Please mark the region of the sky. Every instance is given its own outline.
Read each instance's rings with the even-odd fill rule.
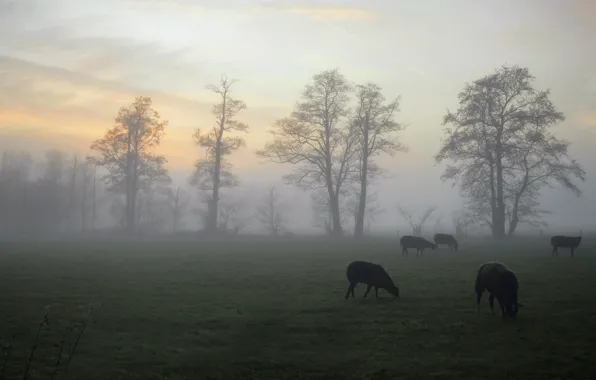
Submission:
[[[382,86],[386,98],[402,97],[397,120],[407,126],[400,138],[410,151],[378,160],[388,171],[388,177],[375,185],[382,203],[388,210],[380,220],[387,226],[397,221],[396,202],[418,211],[430,204],[441,206],[445,214],[461,205],[456,189],[438,179],[444,166],[434,164],[433,157],[441,144],[442,118],[447,109],[456,110],[458,93],[468,82],[490,73],[505,63],[529,67],[537,89],[551,88],[551,100],[566,116],[565,122],[553,127],[559,137],[571,141],[571,154],[584,164],[588,178],[581,186],[584,194],[579,198],[555,188],[544,193],[545,207],[556,213],[552,223],[590,224],[596,211],[596,154],[593,148],[596,137],[596,49],[592,38],[596,33],[596,2],[588,0],[538,0],[487,2],[467,0],[342,0],[295,1],[201,0],[0,0],[0,150],[21,149],[39,153],[51,148],[87,153],[91,141],[98,138],[110,127],[119,108],[131,103],[136,95],[152,96],[156,110],[170,123],[160,148],[176,181],[185,182],[195,160],[203,153],[192,142],[193,129],[212,126],[211,106],[218,99],[204,87],[208,84],[217,83],[222,73],[239,80],[233,87],[234,96],[245,101],[249,108],[237,117],[250,126],[246,147],[230,158],[246,187],[275,184],[290,167],[261,163],[254,153],[268,140],[268,132],[275,119],[289,115],[303,88],[315,73],[336,67],[354,83],[375,82]],[[285,187],[287,193],[308,202],[308,194]],[[295,210],[306,224],[305,206]]]

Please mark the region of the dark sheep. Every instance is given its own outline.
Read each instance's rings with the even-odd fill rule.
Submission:
[[[417,248],[416,255],[418,256],[419,251],[422,257],[424,249],[429,248],[433,250],[436,248],[436,244],[433,243],[421,237],[414,236],[408,235],[404,235],[400,240],[400,244],[402,247],[402,256],[408,256],[407,248]]]
[[[508,268],[503,264],[492,260],[481,265],[477,273],[475,285],[475,290],[477,297],[477,313],[479,313],[481,296],[485,289],[490,293],[489,299],[489,303],[491,311],[494,315],[494,298],[496,297],[500,306],[502,319],[506,317],[515,318],[518,312],[518,308],[523,305],[518,304],[518,292],[519,286],[515,273]]]
[[[349,285],[345,298],[347,300],[350,294],[355,297],[354,292],[355,286],[359,283],[363,283],[367,285],[367,289],[363,297],[366,297],[373,286],[375,289],[376,298],[378,298],[378,288],[384,289],[399,299],[399,288],[394,283],[382,266],[377,264],[361,261],[353,261],[348,265],[346,273]]]
[[[436,233],[434,236],[434,241],[437,246],[441,244],[445,244],[448,245],[448,248],[453,249],[457,251],[458,247],[458,243],[454,236],[450,234],[440,233]]]
[[[571,252],[571,257],[574,257],[574,250],[578,248],[579,244],[581,243],[582,237],[580,236],[576,237],[572,237],[560,235],[557,235],[552,237],[550,241],[553,248],[552,254],[553,256],[558,255],[558,247],[566,248],[570,248]]]

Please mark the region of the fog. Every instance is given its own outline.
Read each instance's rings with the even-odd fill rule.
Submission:
[[[164,233],[205,230],[208,211],[206,199],[212,195],[213,185],[190,183],[197,160],[216,160],[214,141],[195,144],[196,128],[206,138],[219,119],[211,111],[222,99],[209,85],[221,89],[224,78],[239,79],[231,87],[232,98],[246,103],[231,118],[249,129],[226,129],[225,138],[243,138],[245,145],[227,141],[231,152],[223,154],[235,186],[222,185],[216,221],[218,228],[234,234],[271,234],[271,226],[263,219],[271,187],[275,187],[281,234],[328,234],[333,216],[312,203],[315,191],[283,178],[304,166],[304,159],[281,165],[278,152],[256,155],[274,141],[271,132],[284,117],[307,124],[313,120],[299,108],[319,96],[303,97],[308,85],[316,85],[316,76],[337,73],[351,86],[345,112],[334,124],[338,131],[366,124],[358,99],[358,85],[376,84],[383,108],[397,99],[398,108],[391,116],[397,127],[385,134],[389,140],[404,147],[389,155],[382,149],[370,156],[370,171],[383,170],[368,181],[363,231],[365,235],[413,234],[405,210],[416,222],[429,208],[435,208],[421,229],[422,236],[440,232],[457,233],[454,218],[469,211],[461,184],[440,179],[452,159],[435,160],[447,138],[442,122],[447,113],[461,110],[458,94],[475,81],[491,75],[504,67],[528,69],[536,92],[549,90],[548,99],[565,117],[535,121],[559,141],[568,142],[566,154],[582,166],[584,180],[569,177],[582,193],[577,197],[558,173],[532,191],[532,224],[521,221],[514,234],[564,233],[571,234],[596,230],[596,180],[594,176],[596,125],[596,51],[587,47],[596,33],[593,2],[579,1],[551,4],[531,0],[521,5],[509,1],[495,5],[461,1],[414,6],[411,2],[378,1],[373,5],[328,1],[291,6],[284,2],[254,3],[227,2],[105,1],[91,12],[68,0],[49,2],[22,0],[0,2],[0,150],[3,154],[0,177],[2,218],[0,232],[4,238],[71,234],[127,230],[126,180],[106,180],[109,166],[96,160],[102,154],[91,146],[113,127],[120,110],[130,108],[138,95],[152,98],[151,106],[167,124],[159,145],[148,148],[147,153],[164,157],[163,173],[169,180],[147,184],[134,200],[136,213],[130,232]],[[351,170],[363,167],[355,152],[339,199],[342,234],[353,235],[361,182]],[[487,189],[484,198],[475,196],[475,221],[468,223],[467,234],[491,234],[491,229],[480,222],[491,202]],[[320,171],[307,177],[319,188],[327,188]],[[522,165],[519,152],[507,157],[510,166]],[[342,176],[340,158],[334,157],[333,175]],[[507,174],[510,181],[521,181],[520,174]],[[530,131],[518,141],[529,141]],[[324,191],[326,202],[334,197]],[[348,143],[338,138],[337,147]],[[529,129],[534,123],[524,119]]]

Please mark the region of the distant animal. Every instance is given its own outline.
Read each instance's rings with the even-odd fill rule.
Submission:
[[[450,234],[440,233],[436,233],[434,236],[434,241],[437,246],[441,244],[447,244],[448,248],[456,250],[458,249],[458,243],[454,236]]]
[[[399,288],[394,283],[390,277],[381,265],[363,261],[353,261],[348,265],[346,273],[349,285],[345,298],[347,300],[350,294],[351,294],[354,299],[354,289],[358,283],[363,283],[367,285],[367,288],[363,298],[369,293],[372,287],[374,287],[376,298],[378,298],[378,288],[384,289],[399,299]]]
[[[558,255],[558,247],[565,248],[570,248],[571,252],[571,257],[574,257],[574,250],[577,249],[582,240],[582,236],[574,237],[565,236],[561,235],[556,235],[552,237],[550,241],[553,248],[552,253],[553,256]]]
[[[404,235],[400,240],[400,244],[402,247],[402,256],[407,256],[408,254],[407,248],[417,248],[416,255],[418,256],[419,251],[422,257],[424,249],[429,248],[433,250],[436,248],[436,244],[433,243],[421,237],[408,235]]]
[[[518,301],[518,294],[519,286],[517,278],[514,272],[501,263],[496,261],[490,261],[481,265],[477,273],[475,285],[476,298],[477,302],[477,313],[479,313],[480,305],[480,300],[485,289],[490,293],[489,300],[490,310],[494,315],[494,302],[495,296],[499,302],[502,318],[506,317],[515,318],[518,312],[518,308],[522,306]]]

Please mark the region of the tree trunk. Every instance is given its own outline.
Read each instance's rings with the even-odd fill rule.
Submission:
[[[130,212],[130,217],[128,221],[129,223],[127,227],[129,233],[134,233],[136,229],[137,221],[137,206],[138,184],[138,151],[139,150],[135,149],[133,164],[132,169],[133,167],[131,182]]]
[[[363,134],[362,156],[360,182],[360,190],[359,201],[356,224],[354,235],[356,237],[362,237],[364,234],[364,224],[366,204],[367,190],[368,165],[369,147],[369,116],[367,112],[364,122]]]
[[[505,220],[506,222],[505,213],[504,195],[503,186],[503,178],[502,155],[503,155],[501,143],[501,135],[497,134],[497,141],[495,149],[496,157],[495,163],[496,169],[496,215],[493,221],[493,237],[500,239],[505,237]]]
[[[220,185],[221,163],[221,139],[219,136],[216,143],[215,158],[213,180],[213,186],[212,195],[208,209],[208,217],[207,221],[206,230],[210,232],[215,232],[217,229],[218,209],[219,195]]]
[[[133,175],[132,168],[132,131],[129,129],[128,133],[127,150],[126,166],[125,193],[125,213],[126,231],[130,233],[132,224],[131,218],[132,214],[131,208],[132,202],[132,179]]]
[[[518,213],[519,207],[520,196],[521,195],[517,194],[516,195],[513,207],[511,218],[509,225],[507,236],[513,236],[515,232],[516,228],[519,223]]]
[[[339,198],[338,194],[333,194],[330,200],[331,211],[332,215],[332,225],[333,229],[332,232],[333,236],[339,236],[343,235],[343,230],[341,224],[341,217],[339,207]]]

